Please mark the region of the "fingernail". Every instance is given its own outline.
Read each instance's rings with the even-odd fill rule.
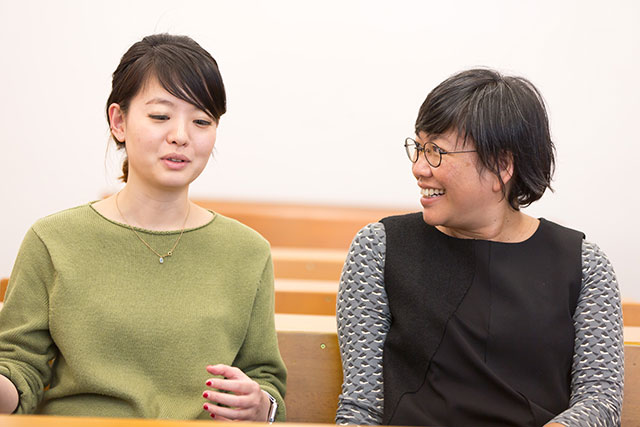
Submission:
[[[203,395],[204,398],[208,398],[208,396],[209,396],[207,392],[204,392]]]
[[[211,381],[207,381],[206,384],[207,386],[211,386],[212,384],[212,382]]]
[[[211,418],[215,418],[215,414],[210,414]]]
[[[208,410],[209,409],[208,404],[204,404],[203,407],[204,410]]]

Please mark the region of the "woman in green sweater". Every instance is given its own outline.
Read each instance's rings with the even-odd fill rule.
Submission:
[[[57,213],[37,221],[27,233],[12,272],[4,307],[0,312],[0,413],[29,413],[67,415],[193,419],[204,418],[263,421],[284,420],[285,368],[278,350],[273,313],[273,269],[268,242],[248,227],[191,203],[188,197],[189,186],[204,169],[214,146],[219,119],[226,110],[225,89],[215,61],[209,53],[188,37],[162,34],[145,37],[126,52],[113,75],[112,92],[107,103],[107,117],[115,144],[126,151],[122,179],[126,184],[122,190],[109,198]]]

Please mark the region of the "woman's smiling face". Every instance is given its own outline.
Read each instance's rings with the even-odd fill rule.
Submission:
[[[423,155],[419,155],[417,161],[413,164],[412,171],[420,186],[421,202],[423,208],[423,218],[426,223],[444,229],[450,229],[452,235],[472,235],[477,231],[487,226],[492,220],[494,212],[506,202],[497,176],[483,166],[475,152],[451,153],[443,155],[439,167],[431,167]],[[474,150],[473,140],[463,145],[463,140],[456,131],[450,131],[441,135],[429,135],[420,131],[416,140],[420,145],[431,141],[445,151]]]
[[[165,90],[155,77],[150,77],[139,91],[132,99],[126,112],[122,111],[118,104],[112,104],[109,109],[110,119],[113,134],[120,141],[124,141],[129,163],[128,184],[170,191],[184,189],[199,176],[206,165],[215,143],[218,123],[209,115],[197,107],[174,96]]]

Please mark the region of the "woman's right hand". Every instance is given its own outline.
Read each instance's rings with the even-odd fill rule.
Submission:
[[[0,375],[0,414],[10,414],[14,412],[18,405],[19,401],[18,391],[13,383],[9,379],[2,375]]]
[[[206,368],[209,373],[224,378],[210,378],[205,384],[214,390],[206,390],[203,395],[209,402],[204,404],[203,408],[207,411],[217,420],[240,421],[254,421],[263,422],[267,421],[270,404],[266,394],[260,387],[258,383],[253,380],[238,368],[222,364],[211,365]]]

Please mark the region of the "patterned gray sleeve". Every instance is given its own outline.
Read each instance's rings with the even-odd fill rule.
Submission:
[[[390,315],[383,278],[386,243],[384,227],[381,223],[374,223],[366,226],[356,235],[352,243],[342,271],[337,302],[337,312],[338,334],[344,377],[336,418],[336,424],[359,424],[364,425],[381,424],[383,412],[383,388],[382,365],[383,345],[390,326]]]
[[[582,254],[582,286],[573,320],[576,334],[571,379],[571,392],[570,407],[551,421],[561,423],[567,426],[619,426],[623,393],[624,367],[624,356],[623,327],[620,296],[613,267],[606,256],[597,245],[583,241]]]

